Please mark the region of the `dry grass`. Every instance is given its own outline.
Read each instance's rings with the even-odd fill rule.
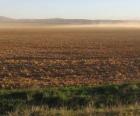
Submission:
[[[136,105],[130,105],[128,106],[123,106],[108,108],[100,109],[102,108],[98,109],[97,109],[91,106],[86,107],[86,108],[74,110],[65,108],[53,109],[48,108],[43,106],[41,107],[27,107],[22,109],[18,109],[14,112],[10,112],[9,111],[8,116],[136,116],[140,115],[140,107]]]

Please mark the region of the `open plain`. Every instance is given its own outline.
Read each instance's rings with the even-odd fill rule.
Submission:
[[[94,85],[106,83],[119,83],[136,81],[140,81],[140,28],[136,28],[106,27],[75,27],[71,27],[63,26],[59,28],[58,26],[50,27],[38,27],[34,28],[29,27],[19,28],[16,26],[11,28],[0,28],[0,84],[1,88],[22,88],[35,87],[58,86],[81,85]]]

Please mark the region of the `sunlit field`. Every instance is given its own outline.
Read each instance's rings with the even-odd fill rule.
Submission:
[[[120,83],[125,82],[140,81],[140,29],[130,28],[94,28],[96,27],[88,28],[89,27],[81,28],[76,28],[28,28],[22,29],[18,28],[8,29],[0,29],[0,84],[1,88],[20,88],[37,87],[58,86],[81,85],[93,85],[107,83]]]
[[[43,116],[50,115],[54,116],[59,115],[65,116],[90,115],[104,116],[133,115],[140,115],[140,106],[139,108],[140,96],[140,28],[136,27],[106,26],[65,26],[67,25],[59,26],[47,26],[29,25],[27,26],[22,24],[23,28],[22,29],[20,24],[9,27],[9,25],[0,27],[0,100],[0,114],[15,116]]]

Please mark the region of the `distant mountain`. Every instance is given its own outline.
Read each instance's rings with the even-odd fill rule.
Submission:
[[[18,22],[27,23],[38,23],[53,24],[95,24],[110,23],[121,23],[126,21],[118,20],[95,20],[81,19],[66,19],[58,18],[54,18],[52,19],[21,19],[17,20]]]
[[[93,20],[81,19],[66,19],[56,18],[54,19],[49,19],[45,20],[48,22],[46,23],[53,24],[88,24],[93,23]]]
[[[0,23],[8,22],[10,23],[14,22],[15,23],[32,23],[47,24],[110,24],[125,23],[140,23],[140,21],[138,20],[96,20],[80,19],[65,19],[61,18],[45,19],[15,19],[2,16],[0,16]]]
[[[2,16],[0,16],[0,22],[9,22],[14,21],[14,19]]]

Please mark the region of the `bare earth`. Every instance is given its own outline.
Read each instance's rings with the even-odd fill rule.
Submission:
[[[130,81],[140,81],[140,28],[131,27],[123,28],[121,26],[113,27],[106,27],[101,26],[97,27],[93,26],[81,26],[77,27],[71,25],[69,29],[67,26],[58,27],[60,26],[45,26],[39,27],[35,26],[36,28],[32,27],[32,26],[21,28],[21,26],[2,26],[1,24],[0,31],[0,88],[9,88],[32,87],[59,86],[78,85],[91,85],[107,83],[120,83]]]

